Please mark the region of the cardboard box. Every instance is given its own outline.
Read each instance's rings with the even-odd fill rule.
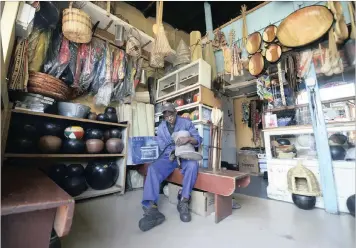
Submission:
[[[139,137],[130,137],[128,143],[127,161],[127,165],[134,165],[148,163],[152,162],[158,158],[160,152],[159,149],[157,137],[153,136],[154,137],[148,136],[141,136]]]
[[[252,174],[259,174],[260,170],[259,169],[258,159],[257,152],[246,150],[240,150],[238,154],[239,171]]]
[[[214,194],[206,192],[196,191],[198,190],[193,190],[191,194],[191,202],[189,206],[192,212],[198,215],[203,216],[205,217],[210,215],[211,213],[215,212],[215,203]],[[177,198],[179,190],[183,189],[182,188],[181,186],[174,184],[170,183],[168,184],[169,194],[169,202],[176,205],[178,204],[178,198]]]

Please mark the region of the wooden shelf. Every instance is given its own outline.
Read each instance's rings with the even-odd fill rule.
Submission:
[[[81,194],[73,198],[76,200],[81,200],[95,197],[109,194],[121,192],[122,191],[122,187],[118,185],[115,185],[110,188],[103,190],[95,190],[91,188],[90,188]]]
[[[100,20],[98,27],[103,30],[107,29],[108,32],[114,35],[115,33],[115,25],[120,25],[124,26],[126,34],[128,34],[132,28],[138,31],[141,44],[143,47],[142,49],[148,52],[152,51],[154,38],[150,36],[144,32],[138,29],[116,16],[111,14],[107,15],[107,11],[104,9],[88,1],[81,9],[83,11],[87,13],[91,18],[93,25]],[[165,60],[171,63],[175,60],[176,53],[172,48],[169,56],[165,57]],[[132,31],[136,34],[137,32]]]
[[[80,122],[85,123],[90,123],[104,125],[108,126],[123,127],[123,128],[129,126],[126,124],[116,123],[99,121],[87,119],[78,118],[74,117],[70,117],[59,115],[44,113],[39,112],[35,112],[28,110],[13,109],[12,112],[13,113],[19,114],[23,114],[35,116],[45,117],[49,118],[62,119],[67,120]]]
[[[99,157],[97,158],[104,157],[123,157],[126,155],[124,154],[30,154],[10,153],[5,153],[4,157],[9,158],[94,158]]]
[[[188,104],[181,106],[177,107],[176,110],[178,112],[179,112],[190,109],[195,108],[199,106],[199,102],[195,102],[193,103]],[[156,113],[155,116],[160,116],[163,114],[160,112],[158,113]]]

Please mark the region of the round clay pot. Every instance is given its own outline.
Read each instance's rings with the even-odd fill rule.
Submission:
[[[106,107],[105,109],[105,113],[112,113],[116,114],[116,109],[113,107]]]
[[[107,114],[103,113],[102,113],[98,115],[97,116],[96,120],[101,121],[108,121],[108,117]]]
[[[124,145],[121,139],[117,138],[111,138],[106,141],[106,150],[110,153],[121,153],[123,151]]]
[[[118,121],[117,115],[116,113],[112,113],[108,112],[109,113],[106,113],[108,123],[109,122],[117,123]]]
[[[39,141],[39,149],[44,153],[57,153],[60,149],[62,144],[62,140],[59,137],[50,135],[45,135],[47,136],[42,136]]]
[[[114,129],[110,129],[109,132],[109,138],[117,138],[121,139],[122,137],[122,135],[120,129],[116,128],[112,128]]]
[[[104,136],[103,130],[102,132],[100,129],[87,129],[86,133],[85,131],[85,136],[86,140],[93,139],[98,139],[102,140]]]
[[[98,139],[90,139],[86,141],[86,148],[88,153],[99,153],[103,150],[104,146],[104,142],[102,140]]]
[[[78,154],[83,153],[85,149],[85,145],[83,141],[78,139],[66,139],[63,143],[63,151],[64,153],[73,154]]]
[[[36,151],[36,143],[33,139],[21,137],[21,138],[19,137],[12,141],[13,140],[9,140],[9,141],[11,145],[11,151],[18,153],[32,153]]]
[[[69,139],[82,139],[84,135],[84,129],[82,127],[78,126],[69,126],[71,127],[67,127],[64,131],[64,136]]]
[[[97,118],[97,114],[93,112],[90,112],[88,115],[87,119],[94,120],[98,119]]]
[[[45,135],[60,136],[62,132],[63,129],[62,128],[59,124],[53,123],[45,123],[44,126],[44,128],[42,132],[44,136]]]

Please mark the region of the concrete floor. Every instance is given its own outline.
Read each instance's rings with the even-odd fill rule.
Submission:
[[[147,232],[141,232],[138,227],[138,222],[142,215],[140,204],[142,190],[129,192],[122,196],[113,195],[90,200],[76,204],[75,213],[71,233],[62,240],[62,248],[112,248],[120,247],[129,248],[150,247],[179,248],[200,247],[204,248],[215,247],[239,247],[260,248],[264,247],[297,248],[350,248],[355,247],[355,219],[349,215],[328,215],[324,210],[316,209],[309,211],[300,210],[292,204],[270,200],[255,198],[243,195],[237,195],[238,202],[243,206],[238,210],[234,210],[233,215],[218,224],[214,224],[214,216],[203,217],[194,215],[191,223],[181,223],[175,206],[169,203],[167,197],[161,197],[160,204],[160,210],[166,215],[166,221],[161,225]]]

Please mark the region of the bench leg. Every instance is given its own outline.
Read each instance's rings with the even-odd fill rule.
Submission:
[[[227,217],[232,214],[232,195],[230,196],[224,196],[215,194],[215,223],[219,223],[219,222]]]

